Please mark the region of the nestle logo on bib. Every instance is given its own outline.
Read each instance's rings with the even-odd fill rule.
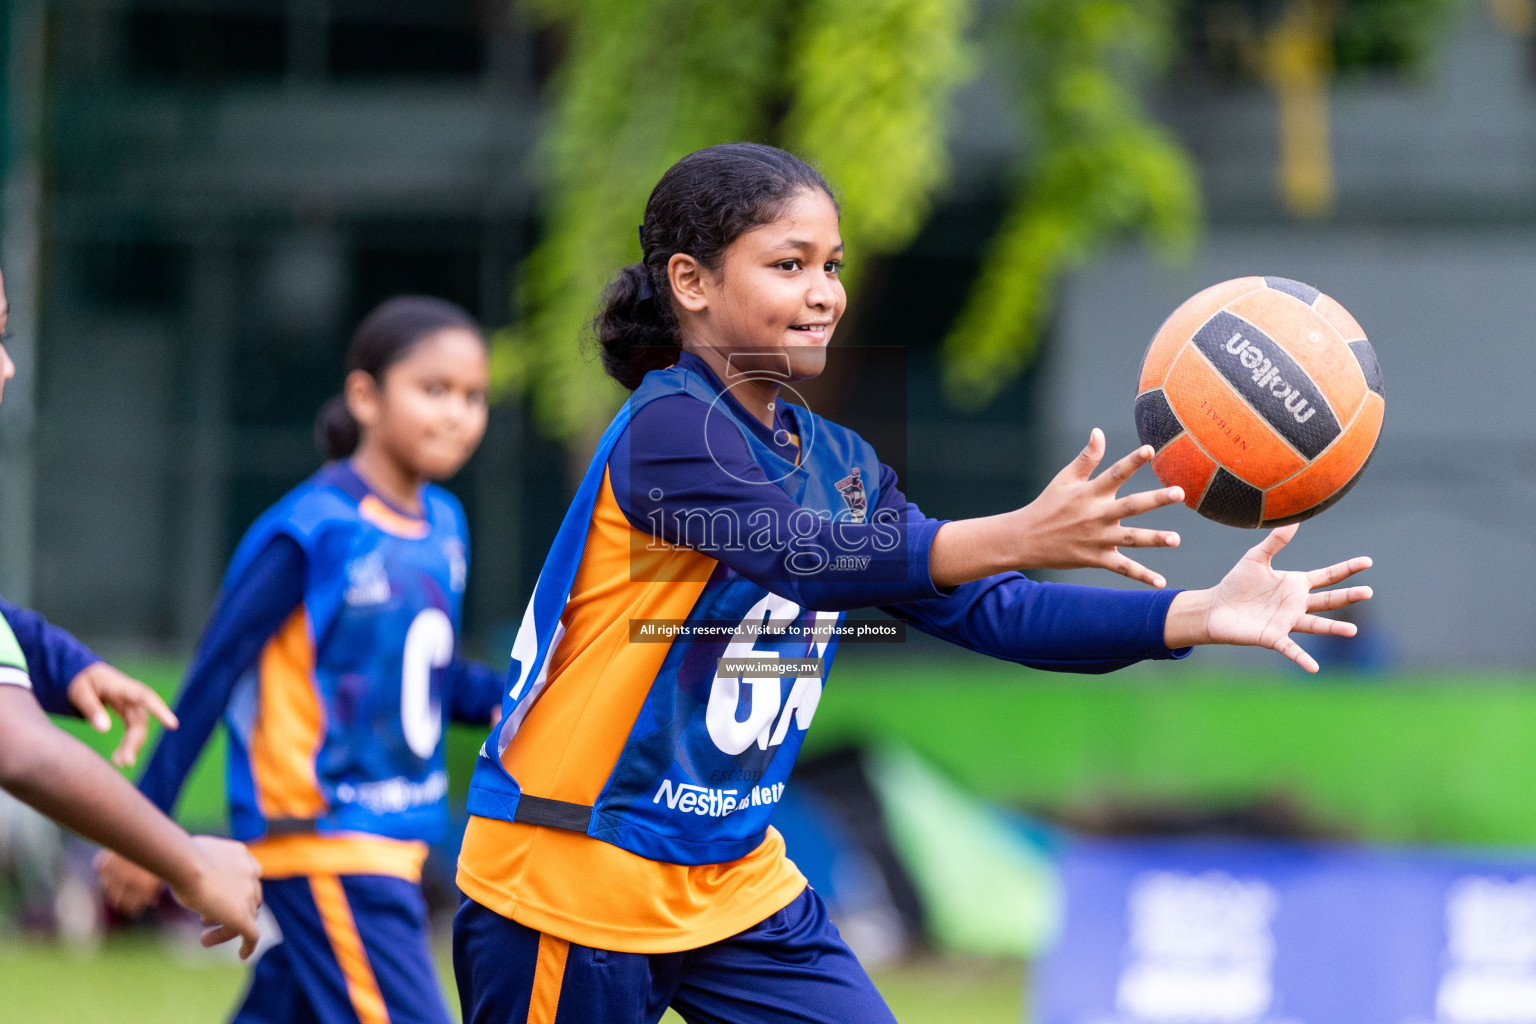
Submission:
[[[664,802],[670,810],[710,817],[721,817],[743,809],[777,802],[784,792],[785,782],[752,788],[747,795],[740,795],[737,789],[717,789],[663,780],[653,799],[653,804]]]

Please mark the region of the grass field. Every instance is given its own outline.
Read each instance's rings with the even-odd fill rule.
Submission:
[[[807,744],[807,756],[843,743],[890,739],[905,743],[962,786],[988,798],[1041,810],[1077,806],[1099,799],[1168,799],[1200,804],[1286,793],[1317,818],[1376,842],[1536,846],[1536,813],[1528,796],[1536,770],[1536,689],[1530,675],[1355,678],[1332,676],[1310,684],[1282,674],[1252,675],[1194,666],[1147,666],[1105,678],[1063,678],[972,658],[886,660],[849,656],[828,687]],[[244,968],[138,935],[113,938],[96,957],[81,959],[52,946],[25,946],[0,938],[0,1021],[22,1024],[184,1024],[223,1020],[242,987]],[[1017,1024],[1022,1018],[1023,965],[924,961],[876,975],[903,1024]],[[201,761],[180,808],[185,822],[207,828],[224,825],[221,738]],[[450,735],[450,773],[459,794],[482,734],[459,728]],[[178,665],[160,662],[125,665],[166,692],[174,690]],[[74,730],[104,751],[111,743],[76,725]]]
[[[0,1019],[10,1024],[211,1024],[224,1020],[243,990],[246,968],[223,955],[210,955],[191,945],[132,935],[111,940],[95,954],[76,954],[52,945],[21,945],[18,940],[0,938]],[[875,978],[902,1024],[1020,1024],[1024,966],[1015,962],[991,963],[927,961],[880,973]],[[439,958],[446,992],[451,990],[451,973],[445,955]],[[669,1014],[667,1024],[678,1024],[680,1019]]]

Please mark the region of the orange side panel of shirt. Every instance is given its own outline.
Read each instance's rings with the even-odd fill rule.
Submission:
[[[787,906],[806,886],[803,876],[786,856],[782,839],[772,828],[757,850],[728,864],[690,866],[653,861],[578,833],[472,816],[463,842],[457,884],[471,899],[526,926],[590,948],[642,953],[674,952],[706,945],[747,929]],[[670,645],[630,641],[631,619],[686,619],[716,564],[707,556],[688,548],[648,549],[650,538],[629,525],[605,475],[582,558],[562,620],[566,632],[550,658],[547,687],[503,755],[503,763],[527,794],[584,804],[594,803],[615,765]]]

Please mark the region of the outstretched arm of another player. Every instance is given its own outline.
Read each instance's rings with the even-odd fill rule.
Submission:
[[[180,722],[154,689],[102,661],[98,661],[82,670],[72,679],[67,689],[69,700],[96,731],[104,733],[111,728],[106,709],[114,710],[124,723],[124,734],[111,756],[112,764],[127,768],[134,764],[148,735],[151,715],[166,729],[176,729]]]
[[[1358,586],[1315,592],[1318,588],[1336,585],[1372,565],[1370,557],[1359,557],[1309,572],[1275,570],[1271,561],[1296,533],[1296,524],[1274,530],[1263,541],[1248,551],[1218,585],[1207,590],[1181,592],[1174,597],[1165,622],[1165,641],[1171,649],[1203,644],[1225,644],[1267,647],[1279,652],[1309,672],[1318,672],[1318,664],[1289,634],[1353,636],[1357,630],[1353,624],[1324,617],[1316,613],[1334,610],[1372,598],[1371,587]]]
[[[1184,500],[1182,488],[1162,488],[1119,497],[1117,490],[1154,457],[1151,446],[1140,447],[1094,477],[1107,448],[1103,432],[1095,427],[1086,448],[1054,478],[1034,501],[1019,509],[998,515],[950,522],[940,528],[931,546],[929,568],[935,586],[949,588],[1001,572],[1040,569],[1103,568],[1160,588],[1167,584],[1163,577],[1120,552],[1118,548],[1177,547],[1178,533],[1123,526],[1121,520]]]
[[[0,686],[0,785],[34,808],[85,837],[110,848],[169,881],[177,899],[200,916],[209,927],[202,939],[210,946],[237,937],[242,938],[241,957],[250,956],[260,935],[255,916],[261,901],[258,865],[241,844],[205,837],[191,837],[161,813],[106,762],[74,738],[52,726],[28,689]]]
[[[102,661],[93,651],[68,632],[36,612],[0,599],[0,615],[11,629],[27,660],[36,699],[47,712],[61,714],[76,712],[102,734],[112,728],[108,708],[124,720],[125,732],[111,760],[120,767],[132,765],[148,734],[150,716],[159,720],[165,728],[175,729],[178,721],[161,698],[149,687]]]

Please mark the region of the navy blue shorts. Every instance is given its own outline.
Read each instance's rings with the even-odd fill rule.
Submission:
[[[268,950],[255,965],[246,999],[233,1018],[234,1024],[448,1024],[449,1020],[430,947],[426,907],[418,885],[404,879],[373,875],[314,875],[263,881],[264,898],[282,930],[282,941]]]
[[[893,1015],[830,919],[820,898],[809,887],[785,909],[734,937],[695,950],[665,954],[618,953],[584,947],[534,931],[465,898],[454,926],[454,964],[465,1024],[655,1024],[670,1005],[690,1024],[895,1024]]]

